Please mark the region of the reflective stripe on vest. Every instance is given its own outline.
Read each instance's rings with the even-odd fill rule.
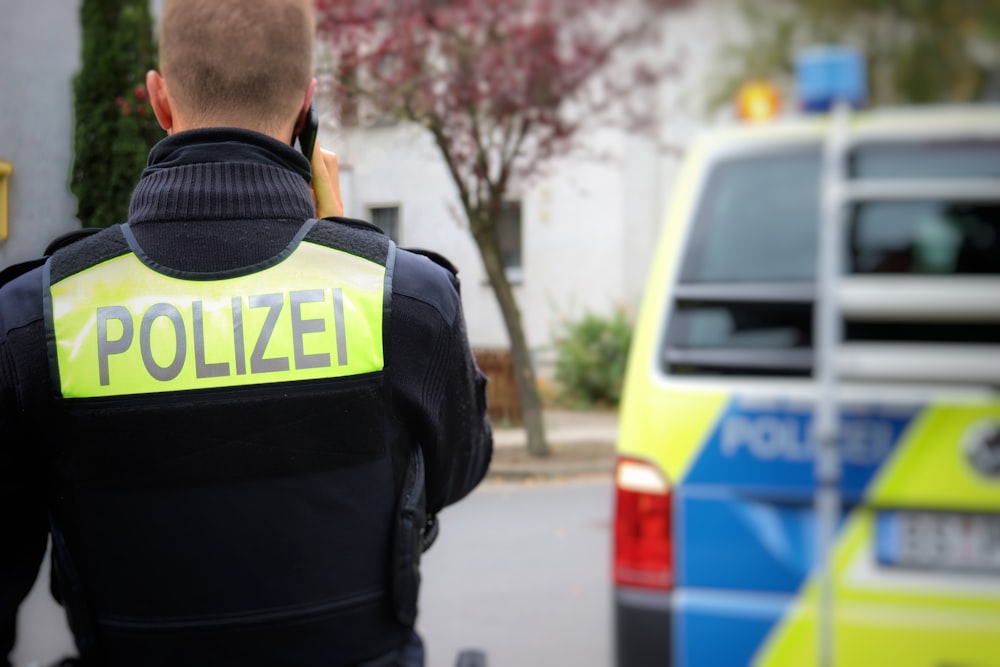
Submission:
[[[217,280],[185,280],[156,272],[131,253],[108,260],[50,285],[51,315],[61,393],[66,398],[117,396],[331,378],[383,370],[382,328],[386,267],[349,253],[304,241],[281,263],[249,275]]]

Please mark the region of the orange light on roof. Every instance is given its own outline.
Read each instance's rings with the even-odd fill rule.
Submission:
[[[781,95],[777,88],[771,83],[767,81],[754,81],[743,84],[738,91],[736,103],[737,107],[737,113],[740,119],[750,122],[764,122],[775,118],[780,111],[782,102]]]

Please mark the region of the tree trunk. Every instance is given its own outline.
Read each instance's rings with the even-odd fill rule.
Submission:
[[[530,352],[523,329],[520,313],[497,246],[489,233],[483,231],[473,234],[490,282],[499,304],[508,333],[514,370],[520,397],[523,423],[527,437],[527,451],[533,456],[544,457],[550,454],[545,432],[541,400],[538,393]],[[485,229],[496,228],[496,221],[484,225]]]

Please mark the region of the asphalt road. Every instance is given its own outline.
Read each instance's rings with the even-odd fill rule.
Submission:
[[[611,664],[610,561],[609,525],[611,509],[611,482],[606,478],[536,484],[492,483],[482,486],[468,498],[441,513],[441,537],[425,556],[419,627],[428,649],[428,667],[449,667],[461,647],[485,649],[489,667],[606,667]]]
[[[606,667],[612,662],[610,645],[609,522],[611,507],[611,484],[608,478],[537,483],[485,483],[466,499],[442,513],[440,538],[424,558],[419,628],[427,647],[427,667],[451,667],[459,649],[473,647],[486,651],[489,667]],[[47,594],[47,574],[43,574],[19,617],[19,642],[13,655],[13,667],[43,666],[72,651],[72,643],[59,609]]]

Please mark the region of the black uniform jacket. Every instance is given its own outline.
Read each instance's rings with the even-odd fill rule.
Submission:
[[[386,521],[388,514],[413,507],[414,450],[423,454],[427,511],[432,514],[465,496],[484,477],[493,446],[485,411],[484,379],[470,353],[455,273],[419,252],[397,251],[384,347],[386,388],[377,401],[355,410],[337,403],[335,393],[309,384],[282,388],[281,400],[239,392],[206,408],[194,393],[164,401],[95,403],[86,416],[74,416],[79,432],[60,432],[54,423],[40,268],[29,270],[0,289],[0,665],[12,649],[17,609],[37,576],[52,522],[56,550],[53,586],[66,603],[77,637],[111,639],[114,648],[96,647],[106,664],[125,664],[146,652],[173,656],[140,664],[340,665],[361,662],[397,648],[408,636],[414,610],[400,609],[400,591],[415,586],[403,576],[416,562],[399,562],[398,551],[416,538]],[[241,130],[219,129],[177,133],[156,146],[133,197],[128,222],[136,240],[151,261],[177,271],[211,274],[231,272],[267,261],[286,248],[313,212],[307,160],[290,147],[262,135]],[[306,448],[292,455],[282,449],[290,432],[306,439],[355,446],[370,433],[391,443],[384,464],[330,465]],[[317,590],[357,587],[375,571],[392,591],[347,604],[336,598],[324,608]],[[362,221],[334,219],[317,223],[334,238],[376,239],[381,232]],[[100,611],[127,609],[133,615],[94,617]],[[338,526],[340,507],[355,519]],[[192,620],[189,610],[205,609],[206,617]],[[172,635],[160,632],[174,622]],[[302,599],[303,610],[288,604]]]

